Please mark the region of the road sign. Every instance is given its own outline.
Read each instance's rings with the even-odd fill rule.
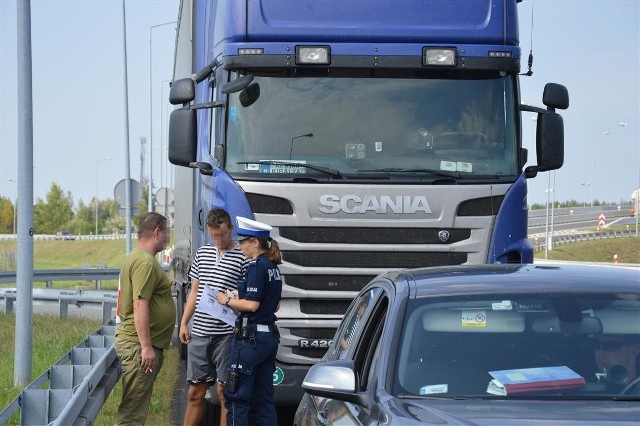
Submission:
[[[606,222],[606,218],[604,214],[605,213],[601,213],[598,218],[598,226],[604,226]]]
[[[121,207],[126,207],[126,178],[117,183],[114,189],[114,197]],[[140,184],[134,179],[130,179],[131,202],[133,206],[140,201],[142,197],[142,192]]]

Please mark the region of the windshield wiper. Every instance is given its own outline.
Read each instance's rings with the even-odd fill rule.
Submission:
[[[452,397],[448,396],[426,395],[422,395],[410,394],[401,393],[396,397],[399,399],[423,399],[444,400],[448,400],[453,399]]]
[[[355,172],[381,172],[404,173],[427,173],[442,177],[447,177],[456,179],[460,179],[461,175],[459,172],[453,171],[447,171],[431,169],[421,168],[399,168],[387,167],[389,168],[371,169],[363,169],[355,170]]]
[[[284,166],[295,167],[303,167],[318,171],[339,179],[343,179],[345,178],[338,170],[326,167],[304,163],[293,162],[273,160],[261,160],[259,161],[247,161],[237,162],[237,164],[264,164]]]

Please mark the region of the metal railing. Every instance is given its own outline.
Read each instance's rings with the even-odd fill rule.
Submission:
[[[552,245],[558,245],[572,243],[615,238],[630,237],[634,237],[635,233],[633,231],[610,231],[588,232],[573,233],[554,235],[552,239]],[[534,250],[537,251],[544,249],[546,244],[545,237],[543,236],[537,239],[531,237],[529,238],[534,246]]]
[[[42,241],[65,240],[117,240],[126,238],[126,234],[109,234],[87,235],[78,235],[62,236],[43,234],[34,234],[32,238],[35,241]],[[0,234],[0,241],[17,241],[17,234]],[[132,234],[132,239],[137,239],[137,234]]]
[[[59,425],[84,424],[92,424],[120,376],[119,364],[113,344],[116,324],[112,321],[101,327],[72,349],[29,385],[0,413],[0,424],[5,424],[16,412],[20,411],[20,424]]]
[[[95,289],[100,290],[102,280],[117,280],[119,275],[120,270],[116,268],[80,268],[78,269],[65,269],[33,270],[33,282],[45,282],[48,288],[53,287],[53,282],[60,281],[95,281]],[[0,271],[0,283],[16,283],[16,271]]]

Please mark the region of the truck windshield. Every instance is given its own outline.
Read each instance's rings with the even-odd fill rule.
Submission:
[[[329,170],[342,179],[376,179],[382,176],[397,176],[403,179],[442,179],[443,172],[460,180],[503,177],[513,179],[518,173],[514,79],[496,75],[491,77],[463,79],[277,77],[256,76],[251,85],[237,93],[230,94],[227,112],[226,170],[238,179],[289,179],[301,176],[332,176],[321,169]]]

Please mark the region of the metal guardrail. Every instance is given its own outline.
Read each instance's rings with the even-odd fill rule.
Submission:
[[[22,391],[0,414],[0,424],[5,424],[16,412],[20,411],[20,424],[57,425],[92,424],[120,376],[120,368],[113,344],[115,329],[114,321],[104,325],[78,345],[72,349]]]
[[[47,282],[46,287],[52,287],[55,281],[96,281],[96,289],[100,289],[102,280],[113,280],[118,279],[120,270],[116,268],[83,268],[79,269],[65,269],[33,270],[33,282]],[[16,283],[16,271],[0,271],[0,283]]]
[[[555,235],[551,238],[553,246],[563,244],[588,241],[627,237],[635,237],[635,231],[628,230],[630,231],[613,231],[585,232]],[[543,236],[536,242],[533,238],[529,238],[534,246],[534,250],[537,251],[544,249],[546,245],[545,237]]]
[[[34,289],[32,295],[33,301],[45,301],[58,303],[58,313],[60,318],[67,318],[69,311],[69,305],[74,304],[80,308],[84,304],[99,304],[102,308],[102,321],[104,325],[114,318],[112,313],[117,304],[117,292],[104,292],[89,290],[90,291],[80,290],[70,291],[51,289]],[[4,300],[3,313],[10,313],[14,312],[14,303],[17,298],[17,292],[15,288],[0,289],[0,301]]]
[[[32,238],[35,241],[74,240],[117,240],[126,238],[126,234],[110,234],[88,235],[79,235],[63,236],[40,234],[34,234]],[[17,241],[17,234],[0,234],[0,241]],[[132,239],[137,239],[137,233],[132,233]]]

